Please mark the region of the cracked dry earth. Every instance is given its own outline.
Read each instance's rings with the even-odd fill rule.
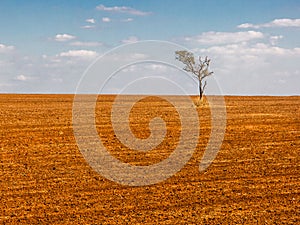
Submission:
[[[200,173],[198,169],[201,158],[209,139],[211,129],[209,108],[206,103],[197,108],[201,125],[199,142],[190,161],[175,175],[163,182],[153,185],[141,187],[123,186],[106,179],[92,169],[86,162],[77,146],[72,127],[72,95],[11,95],[2,94],[0,100],[0,224],[300,224],[300,97],[225,97],[227,114],[227,124],[224,140],[216,159],[205,172]],[[96,113],[97,130],[102,141],[114,157],[133,165],[150,165],[166,158],[176,148],[180,127],[179,117],[171,106],[157,97],[149,97],[137,104],[130,115],[131,127],[134,133],[141,138],[147,138],[150,133],[147,124],[152,116],[159,115],[166,121],[167,129],[165,140],[158,148],[145,153],[133,151],[122,145],[115,136],[110,121],[111,106],[115,96],[99,96]]]

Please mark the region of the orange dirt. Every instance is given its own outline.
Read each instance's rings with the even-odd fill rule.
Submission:
[[[198,108],[201,127],[201,135],[198,146],[191,160],[181,171],[162,183],[143,187],[133,187],[123,186],[106,179],[91,169],[77,147],[72,128],[72,95],[8,95],[2,94],[0,100],[0,224],[298,224],[300,219],[300,97],[225,97],[227,110],[227,124],[225,138],[216,159],[204,173],[198,172],[198,166],[210,134],[210,111],[206,104]],[[110,125],[110,109],[114,96],[100,96],[97,109],[102,111],[96,118],[99,135],[112,155],[128,163],[135,165],[148,165],[166,158],[176,146],[180,129],[179,117],[171,106],[157,98],[149,98],[137,104],[130,115],[132,129],[141,139],[149,136],[148,122],[154,115],[162,115],[167,124],[166,140],[157,148],[146,153],[138,153],[125,147],[116,138]]]

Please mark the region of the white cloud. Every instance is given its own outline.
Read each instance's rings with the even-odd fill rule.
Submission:
[[[300,27],[300,19],[277,19],[273,20],[270,24],[269,22],[268,26],[273,27]]]
[[[117,61],[126,63],[126,62],[135,60],[137,61],[142,60],[146,60],[148,57],[148,55],[141,53],[126,53],[128,54],[123,53],[121,54],[113,54],[109,57],[106,57],[107,63],[114,63],[114,61]]]
[[[239,58],[247,57],[249,58],[265,56],[269,55],[270,56],[279,56],[299,54],[300,52],[297,48],[291,49],[281,48],[276,46],[272,46],[262,43],[258,43],[251,45],[249,45],[245,43],[240,43],[236,44],[231,44],[223,46],[215,46],[204,49],[199,49],[200,52],[205,53],[216,55],[220,55],[233,56]]]
[[[121,22],[132,22],[133,20],[133,18],[125,18],[127,19],[122,19]]]
[[[86,19],[86,22],[93,24],[97,23],[96,22],[94,18],[89,18],[91,19]]]
[[[34,79],[33,78],[33,77],[21,74],[22,75],[18,75],[16,78],[15,76],[15,80],[22,81],[26,81]]]
[[[277,35],[279,36],[272,36],[270,37],[270,41],[271,45],[276,45],[281,38],[282,40],[283,36],[281,35]]]
[[[111,19],[108,17],[103,17],[102,20],[102,22],[111,22]]]
[[[201,34],[201,35],[189,37],[185,37],[184,40],[190,42],[196,42],[202,44],[208,44],[210,45],[221,44],[236,43],[248,41],[255,39],[260,39],[264,37],[263,33],[255,31],[237,32],[216,32],[212,31],[210,32],[206,32]]]
[[[84,25],[86,26],[81,26],[82,29],[92,29],[96,27],[93,25]]]
[[[243,42],[219,46],[213,46],[206,48],[198,49],[194,49],[195,55],[208,56],[212,59],[211,69],[215,72],[215,76],[225,94],[268,94],[277,95],[290,93],[296,94],[299,89],[294,83],[299,83],[299,77],[295,71],[300,70],[297,63],[300,58],[300,48],[284,48],[263,43],[251,43]],[[281,86],[283,79],[286,84],[286,87]]]
[[[89,58],[94,58],[98,56],[98,53],[94,51],[84,50],[68,50],[70,51],[60,53],[59,56],[64,57],[72,57]]]
[[[130,7],[123,6],[119,6],[107,7],[102,4],[96,7],[97,10],[102,11],[114,12],[121,13],[132,14],[130,15],[145,16],[151,14],[151,12],[147,12],[138,10]]]
[[[101,46],[104,44],[101,42],[85,42],[78,41],[74,42],[71,42],[70,45],[73,46],[89,47],[96,47]]]
[[[147,70],[150,70],[158,72],[166,72],[168,71],[175,70],[175,69],[169,66],[163,64],[155,63],[150,63],[152,64],[147,64],[143,67]]]
[[[148,56],[146,54],[140,53],[130,53],[132,54],[128,54],[127,59],[132,60],[143,60],[147,58]]]
[[[54,39],[56,41],[63,42],[72,40],[76,38],[75,36],[68,34],[57,34]]]
[[[156,74],[163,73],[170,71],[175,69],[174,68],[167,66],[163,64],[155,63],[147,63],[143,64],[137,64],[131,65],[121,70],[124,72],[139,72],[139,76],[143,73],[149,72],[153,74],[153,72],[154,72],[158,73]]]
[[[292,19],[284,18],[282,19],[275,19],[272,21],[267,23],[259,24],[255,24],[247,23],[241,24],[236,27],[240,28],[253,28],[257,29],[259,28],[276,27],[300,27],[300,19]]]
[[[121,41],[123,44],[135,43],[136,42],[140,40],[135,36],[130,36],[129,38]]]
[[[14,46],[10,46],[2,44],[0,44],[0,53],[4,53],[13,51],[15,48]]]
[[[237,26],[239,28],[245,28],[243,29],[250,28],[258,28],[256,26],[250,23],[244,23]]]
[[[62,50],[56,54],[42,53],[40,56],[24,55],[21,52],[13,53],[12,57],[5,54],[0,54],[0,88],[2,92],[15,93],[31,93],[35,92],[44,93],[74,93],[76,89],[77,83],[82,74],[98,54],[96,52],[84,50],[84,47],[80,48],[77,49],[83,49],[83,51],[72,49],[68,49],[74,51]]]

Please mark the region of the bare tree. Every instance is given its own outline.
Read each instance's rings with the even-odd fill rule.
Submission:
[[[199,55],[198,62],[195,62],[194,54],[188,51],[185,50],[181,51],[177,51],[175,53],[176,55],[176,59],[182,62],[185,66],[183,69],[188,72],[190,72],[196,77],[198,81],[199,91],[199,96],[200,100],[202,99],[207,83],[207,81],[203,79],[213,74],[212,70],[211,72],[209,71],[210,59],[206,56],[203,60]]]

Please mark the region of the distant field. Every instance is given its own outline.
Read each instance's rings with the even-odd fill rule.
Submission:
[[[11,95],[1,94],[0,102],[0,224],[298,224],[300,219],[300,97],[225,97],[227,114],[227,124],[225,138],[216,159],[204,173],[200,173],[198,169],[199,163],[208,141],[211,129],[209,108],[206,104],[198,108],[201,134],[197,148],[191,160],[181,171],[162,183],[144,187],[129,187],[120,185],[106,179],[92,170],[85,160],[77,147],[72,127],[72,95]],[[131,114],[132,128],[138,137],[145,138],[150,134],[145,125],[152,116],[150,108],[163,115],[167,123],[166,141],[152,151],[145,153],[138,153],[123,146],[115,137],[110,122],[110,111],[114,96],[100,96],[98,100],[98,110],[102,110],[96,121],[99,134],[103,142],[111,154],[125,162],[135,165],[149,165],[160,161],[168,156],[176,146],[180,127],[176,113],[172,107],[156,98],[150,98],[138,105],[136,110]]]

